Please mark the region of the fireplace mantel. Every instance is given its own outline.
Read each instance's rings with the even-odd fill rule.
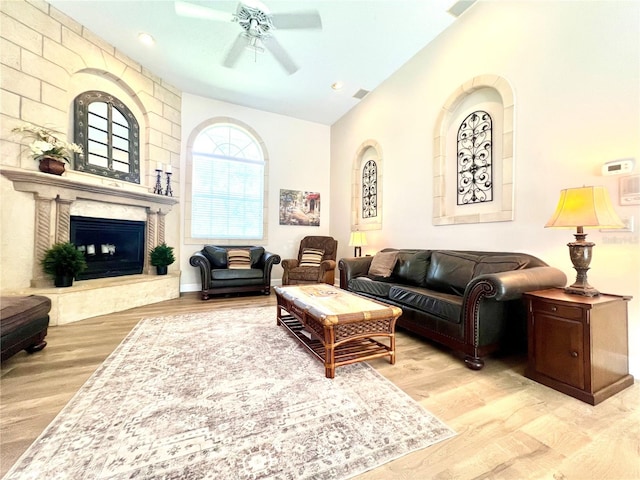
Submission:
[[[145,271],[148,275],[152,270],[148,260],[148,252],[155,246],[165,241],[165,218],[175,204],[179,203],[178,198],[150,193],[147,187],[95,176],[81,172],[70,171],[63,176],[52,175],[33,170],[28,170],[10,167],[0,167],[0,173],[11,181],[15,190],[33,194],[35,205],[35,227],[33,277],[31,283],[31,287],[46,287],[51,285],[51,279],[44,275],[40,263],[46,251],[53,243],[70,241],[70,218],[73,205],[85,201],[108,205],[116,205],[143,209],[146,219],[145,250]]]
[[[110,179],[96,178],[100,181],[109,182],[111,185],[87,181],[89,175],[73,171],[73,177],[66,177],[48,174],[37,171],[6,167],[1,167],[0,173],[12,181],[16,191],[35,193],[39,198],[60,199],[64,201],[72,201],[83,199],[116,204],[144,207],[163,214],[168,213],[173,205],[179,203],[179,198],[149,193],[146,188],[135,184],[123,185],[127,183]]]

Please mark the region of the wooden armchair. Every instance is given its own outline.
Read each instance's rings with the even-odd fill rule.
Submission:
[[[333,285],[335,280],[336,259],[338,242],[334,238],[326,236],[307,236],[301,240],[297,259],[286,259],[282,261],[282,266],[284,270],[282,284],[285,285],[325,283]]]

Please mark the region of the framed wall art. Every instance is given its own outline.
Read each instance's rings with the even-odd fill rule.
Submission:
[[[320,226],[320,193],[316,192],[280,189],[279,220],[280,225]]]

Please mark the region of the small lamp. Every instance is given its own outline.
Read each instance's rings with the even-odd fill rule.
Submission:
[[[586,241],[586,235],[583,230],[584,227],[611,228],[623,228],[623,223],[615,212],[611,203],[608,192],[604,186],[591,186],[589,187],[571,188],[562,190],[556,210],[545,226],[561,228],[568,227],[576,227],[577,231],[574,235],[576,240],[567,244],[569,248],[571,260],[577,275],[575,283],[564,290],[568,293],[589,296],[596,296],[600,293],[587,282],[587,273],[592,256],[592,247],[596,244]]]
[[[354,246],[354,256],[359,257],[361,256],[361,246],[367,246],[367,241],[364,232],[356,231],[351,232],[348,246]]]

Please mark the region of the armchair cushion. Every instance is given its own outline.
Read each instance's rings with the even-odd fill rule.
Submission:
[[[222,247],[208,245],[203,248],[202,253],[207,259],[210,263],[212,268],[227,268],[227,249]]]

